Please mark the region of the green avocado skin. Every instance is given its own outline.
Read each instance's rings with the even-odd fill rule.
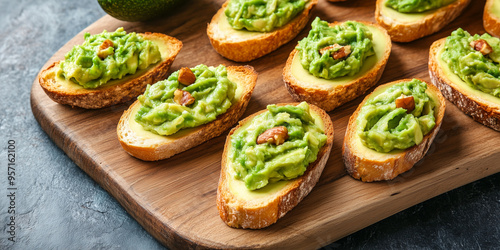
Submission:
[[[178,0],[97,0],[101,7],[106,13],[115,18],[124,21],[128,21],[132,22],[139,21],[145,21],[152,20],[158,18],[167,13],[173,8],[184,1]]]

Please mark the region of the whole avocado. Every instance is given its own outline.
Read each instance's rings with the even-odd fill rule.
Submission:
[[[101,7],[106,13],[115,18],[124,21],[146,21],[158,18],[167,13],[176,6],[182,2],[182,0],[97,0]]]

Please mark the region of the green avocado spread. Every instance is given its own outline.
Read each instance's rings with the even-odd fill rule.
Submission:
[[[399,149],[403,150],[421,143],[424,135],[430,132],[434,127],[436,122],[435,120],[434,109],[436,105],[426,92],[427,87],[426,83],[416,79],[396,84],[376,96],[369,99],[360,110],[357,120],[357,133],[364,145],[379,152],[387,153],[395,149]],[[404,108],[396,106],[396,99],[403,95],[408,97],[412,96],[414,100],[414,108],[410,113]]]
[[[179,71],[172,73],[166,80],[160,81],[152,85],[148,85],[144,94],[137,97],[141,104],[141,106],[135,117],[135,121],[140,124],[146,130],[161,135],[171,135],[184,128],[196,127],[209,122],[215,120],[217,116],[226,112],[231,106],[235,98],[236,84],[230,81],[227,77],[227,69],[223,64],[216,67],[209,67],[205,65],[199,65],[190,69],[196,77],[195,82],[187,86],[183,85],[178,81]],[[177,89],[188,92],[194,99],[194,103],[185,106],[178,103],[174,100],[174,94]]]
[[[360,71],[366,58],[375,54],[372,39],[372,34],[364,24],[352,21],[347,21],[341,24],[330,27],[326,21],[322,21],[317,17],[312,23],[312,28],[307,36],[298,42],[297,48],[300,58],[302,67],[316,77],[327,79],[332,79],[348,75],[349,76],[354,75]],[[345,57],[335,59],[333,54],[341,48],[349,47],[349,53]],[[334,48],[322,53],[321,50],[325,48]]]
[[[141,36],[135,33],[126,33],[123,28],[119,28],[114,32],[109,32],[105,31],[99,34],[92,35],[85,33],[84,38],[85,40],[83,44],[74,46],[65,56],[65,60],[60,63],[59,76],[72,81],[86,88],[96,88],[114,79],[120,79],[128,74],[133,74],[139,69],[145,69],[150,65],[161,61],[161,56],[158,47],[153,41],[146,40]]]
[[[289,105],[285,106],[267,105],[267,111],[254,117],[247,126],[236,131],[231,137],[231,146],[229,157],[235,172],[235,178],[244,182],[246,187],[250,190],[255,190],[264,187],[269,183],[276,182],[280,180],[289,180],[301,176],[305,172],[308,165],[317,159],[317,155],[321,147],[326,143],[327,137],[322,129],[316,125],[315,120],[310,113],[308,104],[305,101],[296,106]],[[272,144],[268,142],[260,144],[256,143],[258,136],[267,130],[279,126],[286,126],[288,133],[288,137],[283,144],[279,145]]]
[[[227,6],[225,14],[230,25],[235,29],[245,29],[250,31],[267,32],[271,31],[276,28],[282,27],[304,10],[307,0],[231,0]]]
[[[387,0],[385,3],[386,6],[391,8],[399,12],[404,13],[419,13],[427,11],[436,9],[449,4],[457,0]]]
[[[499,66],[500,60],[500,39],[487,34],[470,36],[472,35],[460,28],[452,32],[450,36],[446,38],[444,49],[441,55],[441,59],[447,64],[453,73],[457,75],[465,82],[473,88],[500,98],[500,70]],[[471,45],[472,42],[480,39],[484,40],[492,47],[492,52],[484,56],[480,51],[476,51]]]

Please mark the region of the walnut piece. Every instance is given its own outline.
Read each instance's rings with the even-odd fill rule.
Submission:
[[[400,97],[395,100],[396,106],[396,108],[401,108],[406,109],[406,113],[409,113],[413,111],[415,107],[415,103],[414,98],[413,96],[407,96],[403,94]]]
[[[111,40],[107,39],[99,46],[99,50],[97,54],[100,59],[103,60],[108,56],[113,54],[114,53],[107,50],[107,49],[114,46],[114,44]]]
[[[284,143],[288,138],[288,132],[286,127],[284,126],[278,126],[280,127],[275,127],[267,130],[258,136],[257,140],[257,144],[269,143],[271,144],[280,145]]]
[[[184,85],[189,85],[195,82],[196,81],[196,77],[190,68],[186,67],[184,67],[179,70],[178,79],[179,82]]]
[[[331,57],[332,55],[333,59],[337,60],[346,58],[351,52],[351,47],[350,45],[342,46],[338,44],[334,44],[323,48],[319,50],[320,54],[322,55],[328,51],[333,50],[337,50],[333,52],[332,51]]]
[[[195,100],[193,96],[188,92],[183,90],[177,89],[176,89],[174,93],[174,101],[178,104],[183,106],[187,106],[193,104]]]
[[[471,41],[470,46],[475,50],[480,52],[481,54],[486,55],[492,52],[493,50],[491,46],[489,45],[487,41],[483,39],[481,39],[477,40]]]

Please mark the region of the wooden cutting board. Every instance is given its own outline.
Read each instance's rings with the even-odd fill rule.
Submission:
[[[275,224],[262,230],[246,230],[229,228],[220,220],[216,206],[216,195],[222,151],[227,132],[199,146],[166,160],[155,162],[143,162],[128,155],[121,147],[117,139],[116,124],[129,103],[98,110],[86,110],[60,105],[47,98],[35,78],[31,95],[32,111],[40,125],[58,146],[80,167],[120,202],[123,207],[153,236],[168,247],[249,248],[317,248],[328,244],[402,210],[440,194],[500,171],[500,148],[500,134],[473,121],[448,102],[445,117],[440,131],[426,156],[411,170],[392,181],[372,183],[362,183],[346,175],[341,157],[341,147],[348,119],[362,99],[361,97],[330,112],[335,127],[335,140],[328,162],[318,184],[304,200]],[[212,49],[206,34],[207,24],[224,1],[199,0],[186,3],[167,19],[146,23],[127,23],[105,16],[81,32],[60,49],[47,63],[44,68],[56,60],[60,60],[71,47],[82,42],[84,32],[99,33],[103,30],[112,31],[122,26],[128,31],[165,33],[181,40],[185,45],[171,67],[171,73],[183,66],[192,67],[201,63],[209,65],[239,65],[221,57]],[[429,47],[433,41],[446,36],[460,26],[472,33],[483,33],[482,22],[483,1],[473,1],[465,13],[437,34],[406,44],[394,43],[392,53],[380,83],[405,78],[418,77],[429,81],[427,64]],[[298,40],[306,36],[310,28],[309,23],[298,37],[276,51],[250,63],[259,73],[258,82],[244,117],[265,108],[267,104],[292,101],[282,81],[282,70],[288,55],[296,45]],[[312,15],[328,21],[363,20],[374,22],[374,1],[353,0],[344,3],[332,4],[321,0]]]

